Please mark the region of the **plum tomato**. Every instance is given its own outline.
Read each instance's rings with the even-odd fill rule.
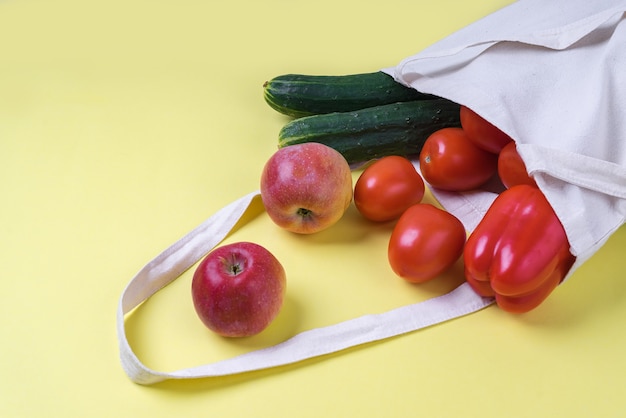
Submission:
[[[406,210],[395,225],[390,238],[388,248],[388,260],[394,273],[408,282],[421,283],[432,279],[449,269],[462,255],[466,239],[466,231],[461,221],[449,212],[426,203],[419,203]]]
[[[420,154],[420,168],[424,179],[433,187],[450,191],[466,191],[479,187],[497,173],[497,155],[481,149],[468,139],[467,135],[462,128],[450,127],[438,130],[429,136],[426,140]]]
[[[502,149],[498,157],[498,173],[503,185],[507,188],[520,184],[525,184],[536,187],[536,183],[533,178],[529,176],[524,162],[517,151],[517,147],[515,142],[511,142]]]
[[[354,192],[354,200],[356,208],[368,220],[379,222],[383,222],[397,219],[406,209],[415,204],[421,202],[425,192],[424,181],[413,165],[411,161],[404,157],[398,156],[386,156],[366,167],[356,182]]]
[[[470,140],[483,149],[496,154],[506,145],[512,141],[512,138],[499,129],[466,106],[461,106],[460,111],[460,115],[461,127],[467,134]]]

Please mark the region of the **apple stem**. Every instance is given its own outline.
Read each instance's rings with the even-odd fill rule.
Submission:
[[[236,275],[240,273],[241,271],[242,270],[240,265],[235,263],[233,265],[232,263],[230,270],[232,275]]]
[[[232,276],[235,276],[239,274],[243,271],[243,265],[244,261],[239,258],[237,254],[230,254],[230,258],[222,258],[222,263],[225,271]]]

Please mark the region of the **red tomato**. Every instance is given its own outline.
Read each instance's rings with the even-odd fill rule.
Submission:
[[[397,219],[409,207],[422,201],[425,191],[425,186],[422,178],[413,165],[408,159],[398,156],[388,156],[376,161],[365,169],[355,184],[354,197],[355,206],[364,217],[370,220],[379,222]]]
[[[471,141],[481,148],[496,154],[506,145],[512,141],[510,137],[498,128],[467,107],[461,105],[460,112],[460,119],[462,128],[464,129]]]
[[[393,271],[399,276],[409,282],[418,283],[424,282],[434,278],[448,269],[461,257],[466,239],[466,232],[462,223],[453,215],[430,204],[421,203],[411,207],[404,212],[393,229],[388,246],[388,260]]]
[[[528,174],[525,164],[518,153],[515,142],[511,142],[503,148],[498,157],[498,173],[502,182],[505,187],[509,188],[515,185],[522,184],[530,185],[536,187],[536,182]]]
[[[497,172],[497,155],[486,151],[478,147],[469,139],[463,129],[451,127],[441,129],[430,135],[425,142],[420,155],[420,166],[423,177],[432,187],[452,191],[464,191],[477,188],[491,178]]]

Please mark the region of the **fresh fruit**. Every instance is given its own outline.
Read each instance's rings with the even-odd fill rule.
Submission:
[[[420,167],[424,180],[433,187],[444,190],[453,191],[466,191],[479,187],[497,173],[497,155],[481,149],[468,139],[467,135],[462,128],[445,128],[437,131],[428,137],[420,154]]]
[[[363,162],[389,155],[399,155],[406,156],[419,153],[427,137],[432,133],[442,128],[453,126],[460,127],[459,104],[443,99],[417,101],[397,103],[373,107],[350,112],[340,112],[310,116],[296,119],[284,125],[279,134],[279,147],[308,142],[318,142],[329,146],[340,152],[350,164]]]
[[[525,184],[536,187],[536,183],[534,179],[529,176],[525,163],[517,151],[517,147],[515,142],[511,142],[504,147],[500,152],[498,156],[498,173],[502,183],[505,187],[509,188],[519,184]]]
[[[260,185],[261,197],[268,215],[280,227],[295,233],[309,234],[321,231],[335,224],[344,214],[352,200],[353,194],[351,169],[344,157],[337,150],[322,144],[311,142],[284,147],[275,152],[266,163],[262,172]]]
[[[367,166],[357,180],[354,192],[354,200],[357,210],[367,219],[378,222],[390,221],[399,218],[406,209],[413,205],[421,202],[425,192],[425,186],[422,178],[413,165],[411,161],[404,157],[398,156],[388,156],[380,159]]]
[[[255,335],[264,330],[277,316],[282,306],[286,287],[286,275],[283,266],[265,247],[249,242],[238,242],[213,249],[199,264],[192,279],[192,298],[195,309],[202,322],[211,330],[225,337],[245,337]]]
[[[289,74],[278,76],[264,83],[264,98],[268,105],[278,112],[294,117],[299,117],[336,112],[348,112],[385,104],[407,101],[434,99],[435,96],[424,94],[397,82],[390,76],[382,72],[378,71],[370,73],[342,75],[337,76],[317,75]]]
[[[460,111],[460,115],[461,125],[470,140],[483,149],[496,154],[500,152],[506,145],[512,141],[512,138],[469,108],[465,106],[461,106]]]
[[[448,212],[426,203],[421,203],[411,207],[404,212],[393,229],[388,246],[388,257],[391,268],[399,276],[409,282],[418,283],[424,282],[434,278],[447,270],[461,257],[466,239],[466,232],[462,223],[455,216]]]

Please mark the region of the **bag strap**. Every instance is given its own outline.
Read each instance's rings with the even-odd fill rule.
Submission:
[[[580,154],[558,149],[531,144],[517,144],[517,150],[525,161],[531,161],[532,165],[526,164],[530,174],[539,173],[544,173],[552,177],[574,185],[620,199],[626,199],[626,167],[612,162],[595,158]]]
[[[172,245],[143,267],[128,284],[121,295],[117,310],[117,330],[121,363],[126,374],[135,383],[147,385],[170,379],[186,379],[224,376],[285,365],[339,351],[362,344],[403,334],[475,312],[492,304],[494,300],[478,296],[466,283],[447,294],[378,314],[366,315],[332,325],[303,332],[277,345],[243,354],[232,358],[190,368],[167,372],[153,370],[144,365],[134,352],[127,339],[124,319],[138,306],[190,268],[228,235],[243,216],[255,198],[261,195],[258,191],[248,194],[226,206]]]

